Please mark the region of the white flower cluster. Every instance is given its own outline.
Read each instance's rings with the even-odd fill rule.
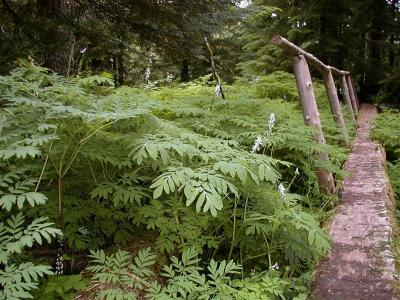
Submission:
[[[151,68],[149,67],[147,67],[145,73],[145,79],[147,83],[150,81],[151,72]]]
[[[270,269],[275,270],[279,270],[279,266],[278,263],[276,263],[270,267],[272,268]]]
[[[174,78],[174,75],[168,72],[167,71],[167,75],[165,81],[168,82],[172,82]]]
[[[221,90],[221,84],[222,83],[218,82],[215,89],[214,93],[217,99],[218,98],[219,98]]]
[[[268,134],[271,135],[272,135],[272,130],[275,125],[276,119],[275,114],[273,113],[271,113],[269,117],[268,128]]]
[[[283,184],[284,183],[280,183],[278,186],[278,191],[282,199],[284,199],[285,198],[286,190]]]
[[[252,149],[251,153],[255,153],[259,151],[263,145],[263,138],[260,136],[258,136],[255,141],[253,146]]]
[[[252,149],[251,153],[255,153],[259,151],[264,144],[265,136],[263,139],[263,137],[259,135],[256,139],[252,148]],[[272,135],[272,131],[275,125],[276,121],[276,117],[274,113],[271,113],[269,117],[267,133],[267,135]],[[219,86],[218,87],[218,84],[215,92],[217,96],[217,90]]]
[[[55,273],[56,275],[60,275],[64,273],[64,268],[63,249],[64,241],[60,238],[58,241],[57,255],[56,259],[56,263],[55,267],[56,269]]]

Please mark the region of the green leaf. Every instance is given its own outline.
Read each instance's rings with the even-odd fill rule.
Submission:
[[[153,195],[153,199],[156,199],[160,197],[163,191],[163,185],[161,185],[157,187],[154,191]]]

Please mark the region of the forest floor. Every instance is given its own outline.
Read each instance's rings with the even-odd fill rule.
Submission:
[[[398,299],[395,295],[393,288],[395,280],[395,262],[392,250],[395,224],[393,213],[394,206],[392,194],[385,168],[385,154],[381,147],[370,139],[371,122],[377,112],[373,105],[363,104],[358,117],[357,137],[353,145],[352,153],[344,167],[351,174],[343,181],[343,195],[342,200],[330,225],[330,232],[333,242],[331,253],[318,265],[316,278],[313,285],[313,299]]]

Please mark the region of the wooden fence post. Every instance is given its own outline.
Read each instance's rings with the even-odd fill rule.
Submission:
[[[352,103],[350,98],[346,80],[345,75],[341,75],[340,78],[340,83],[343,95],[345,101],[351,116],[352,120],[355,121],[355,118],[352,106]]]
[[[302,55],[293,56],[293,62],[294,72],[299,93],[303,114],[305,124],[314,127],[317,131],[316,139],[319,143],[324,144],[326,143],[324,137],[320,120],[320,116],[318,110],[312,85],[312,81],[308,65],[304,56]],[[335,191],[335,186],[332,174],[326,171],[318,170],[316,175],[318,180],[320,191],[329,194]],[[319,156],[320,160],[329,161],[327,153],[320,153]]]
[[[349,139],[342,112],[337,92],[332,72],[329,68],[328,71],[323,72],[323,75],[326,92],[329,100],[332,114],[334,120],[340,131],[341,131],[343,144],[347,147],[349,146]]]
[[[348,88],[349,92],[349,94],[353,107],[354,112],[357,113],[358,113],[358,107],[355,96],[355,92],[353,90],[353,85],[350,78],[350,75],[347,75],[346,78]]]
[[[358,107],[359,110],[360,108],[360,104],[359,99],[357,93],[357,91],[354,79],[350,74],[349,78],[350,76],[350,79],[353,89],[356,101],[356,103]]]

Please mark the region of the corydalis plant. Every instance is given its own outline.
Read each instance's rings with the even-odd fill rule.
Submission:
[[[276,119],[275,114],[273,113],[271,113],[269,117],[268,126],[268,132],[267,130],[268,135],[272,135],[272,130],[275,125]]]
[[[252,149],[251,153],[255,153],[261,150],[261,149],[263,145],[263,138],[260,136],[258,136],[255,141],[253,146]]]
[[[218,82],[215,88],[214,95],[215,93],[216,98],[220,98],[219,97],[221,93],[222,87],[220,82]]]
[[[256,139],[252,148],[252,149],[251,153],[255,153],[261,150],[265,143],[264,142],[265,138],[259,135]],[[269,117],[268,126],[267,135],[272,135],[272,131],[274,126],[275,126],[276,118],[274,113],[271,113]]]
[[[286,189],[283,183],[280,183],[278,186],[278,191],[280,195],[281,198],[284,199],[286,194]]]

